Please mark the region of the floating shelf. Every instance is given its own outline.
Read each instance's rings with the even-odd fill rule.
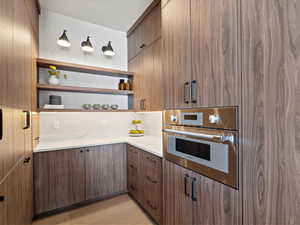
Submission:
[[[41,84],[37,84],[37,89],[42,90],[47,90],[65,92],[69,92],[88,93],[103,94],[122,95],[132,95],[135,93],[132,91],[127,91],[114,89],[110,89],[92,88],[82,87],[68,86],[64,86],[56,85],[58,86],[53,85]]]
[[[77,109],[46,109],[40,108],[39,107],[38,112],[137,112],[134,110],[93,110]]]
[[[93,74],[103,75],[107,76],[124,77],[131,78],[134,74],[134,73],[126,71],[111,69],[107,68],[90,66],[65,62],[58,61],[46,59],[38,58],[37,61],[37,67],[49,68],[50,64],[56,66],[58,70],[65,70],[69,71],[86,73]]]

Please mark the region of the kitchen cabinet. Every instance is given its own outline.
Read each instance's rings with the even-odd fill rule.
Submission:
[[[32,171],[32,159],[31,155],[28,155],[19,161],[14,169],[0,185],[0,223],[3,225],[20,225],[18,224],[28,225],[32,224],[32,209],[33,201],[32,190],[33,182],[31,173]],[[17,208],[17,213],[15,212]]]
[[[162,160],[158,157],[129,145],[128,146],[128,187],[129,193],[145,210],[158,224],[162,224],[162,165]]]
[[[85,173],[86,181],[86,198],[89,199],[102,198],[113,194],[126,192],[127,188],[126,169],[127,168],[126,151],[126,146],[123,144],[115,144],[113,145],[107,145],[92,147],[88,147],[86,154],[86,175]]]
[[[142,152],[142,171],[143,171],[141,179],[142,187],[142,197],[143,205],[147,211],[154,219],[158,224],[162,224],[162,214],[163,210],[162,205],[162,162],[161,158],[145,152]]]
[[[117,194],[127,192],[126,161],[126,149],[124,144],[115,144],[111,145],[107,145],[85,148],[62,150],[48,152],[34,153],[34,160],[35,200],[35,216],[43,213],[70,206],[90,200],[95,200],[111,196]]]
[[[220,1],[202,0],[171,0],[162,10],[163,65],[163,73],[165,77],[164,87],[165,91],[165,108],[182,108],[216,106],[231,106],[240,104],[240,88],[239,55],[240,48],[239,46],[238,19],[239,5],[237,0],[230,0],[225,3]]]
[[[163,95],[162,76],[161,53],[161,40],[159,39],[151,44],[151,45],[129,62],[129,70],[135,73],[136,75],[134,79],[134,89],[135,93],[134,100],[134,108],[138,110],[161,110],[163,107]]]
[[[240,65],[238,56],[240,51],[239,42],[240,36],[238,32],[238,0],[229,0],[224,2],[220,1],[202,0],[191,0],[191,38],[192,82],[195,81],[197,83],[191,85],[191,101],[193,107],[210,106],[231,106],[240,105],[240,96],[241,78],[238,66]]]
[[[165,224],[168,225],[200,224],[220,225],[229,224],[227,225],[241,224],[240,209],[238,194],[238,190],[236,190],[191,171],[168,161],[164,161],[164,192]]]
[[[128,35],[128,58],[129,62],[132,59],[153,42],[161,37],[161,18],[160,5],[157,5],[141,22],[134,30],[133,32]]]
[[[32,90],[32,66],[35,61],[33,53],[33,47],[38,45],[37,39],[38,33],[33,31],[38,27],[38,11],[35,4],[26,5],[26,1],[12,0],[0,0],[1,29],[3,34],[0,37],[0,66],[1,70],[0,79],[0,106],[1,118],[0,157],[0,224],[8,225],[31,224],[32,214],[32,194],[33,190],[31,171],[32,173],[32,145],[30,119],[30,112],[32,109],[32,100],[31,96]],[[31,19],[35,20],[34,24],[31,23]]]
[[[165,108],[169,109],[174,108],[186,108],[190,107],[190,96],[191,68],[191,44],[190,40],[191,36],[190,9],[191,5],[189,0],[171,0],[162,10],[162,59],[164,82]]]
[[[48,152],[38,153],[34,154],[34,170],[35,192],[35,214],[36,214],[68,206],[85,200],[85,158],[84,149],[73,149],[71,150],[64,150]]]
[[[271,0],[265,1],[241,0],[242,10],[242,66],[242,132],[244,140],[241,144],[243,151],[242,157],[243,171],[242,181],[243,185],[243,220],[245,225],[260,225],[277,224],[291,225],[300,224],[300,163],[300,106],[299,102],[300,96],[300,69],[299,65],[300,45],[299,38],[300,22],[299,18],[300,12],[300,1],[281,1]]]

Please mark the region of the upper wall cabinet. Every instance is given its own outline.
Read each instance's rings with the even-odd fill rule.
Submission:
[[[163,42],[162,47],[162,59],[164,83],[165,108],[183,108],[190,107],[190,95],[189,91],[191,78],[191,51],[190,32],[191,34],[190,25],[190,0],[171,0],[162,11],[162,38]]]
[[[161,35],[161,12],[160,5],[157,5],[144,19],[141,23],[128,37],[128,59],[129,61],[142,51],[141,50],[149,45],[154,41],[158,39]]]
[[[163,73],[165,77],[165,108],[185,108],[205,106],[220,106],[239,105],[240,101],[240,75],[238,65],[239,46],[238,31],[238,5],[237,0],[220,1],[202,0],[171,0],[162,10],[163,54]]]

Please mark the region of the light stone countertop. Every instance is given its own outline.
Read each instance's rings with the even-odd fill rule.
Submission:
[[[153,136],[135,137],[130,137],[123,137],[99,138],[84,138],[64,140],[55,141],[51,141],[45,142],[41,141],[39,145],[34,149],[34,153],[63,150],[76,148],[89,147],[93,146],[113,144],[122,143],[126,143],[163,158],[162,142],[162,138]]]

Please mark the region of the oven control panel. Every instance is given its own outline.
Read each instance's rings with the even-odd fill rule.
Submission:
[[[219,107],[217,108],[202,108],[194,109],[172,110],[168,110],[164,111],[164,124],[167,125],[186,126],[197,127],[216,128],[221,129],[238,130],[238,117],[237,119],[238,111],[238,107]]]

